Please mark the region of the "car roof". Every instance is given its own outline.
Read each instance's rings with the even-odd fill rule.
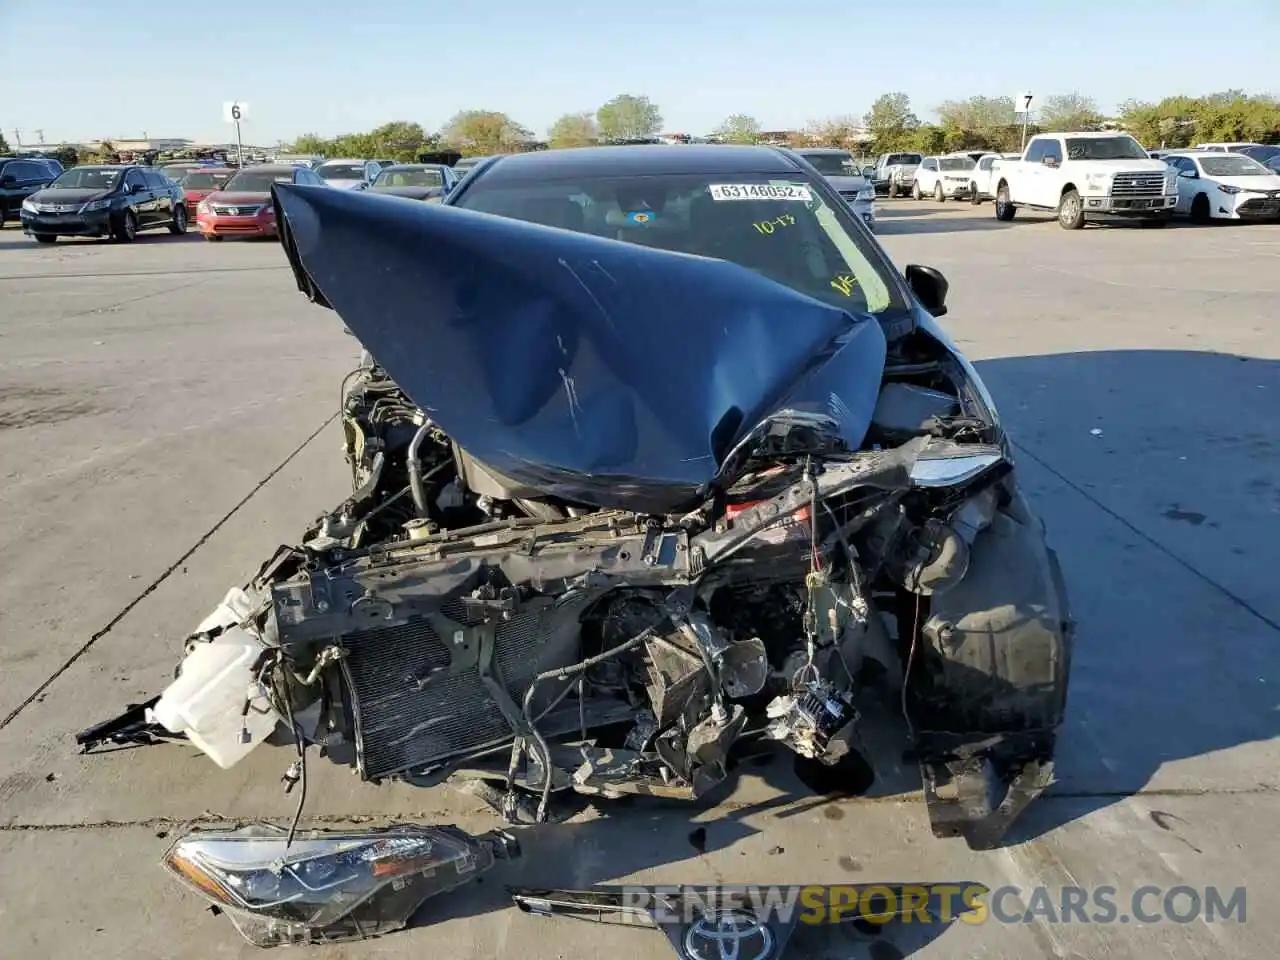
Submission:
[[[1069,137],[1077,139],[1098,139],[1125,136],[1132,137],[1132,135],[1124,131],[1114,130],[1116,131],[1069,131],[1047,132],[1034,135],[1041,137]]]
[[[327,158],[321,162],[320,166],[331,164],[341,163],[348,164],[363,164],[371,161],[361,158]]]
[[[791,149],[795,152],[802,155],[809,154],[841,154],[846,155],[851,154],[849,150],[839,148],[823,147],[800,147]]]
[[[662,144],[634,145],[573,148],[514,154],[500,157],[485,166],[483,176],[490,183],[503,181],[600,175],[612,176],[715,173],[736,174],[759,173],[793,174],[801,170],[797,160],[782,149],[762,146],[691,144],[678,147]]]
[[[261,164],[240,168],[242,170],[251,170],[255,172],[282,173],[287,172],[291,172],[299,168],[295,165],[289,164]],[[208,168],[212,171],[219,171],[232,168],[215,168]]]
[[[393,163],[384,167],[383,170],[407,169],[432,169],[447,168],[447,164],[433,163]]]

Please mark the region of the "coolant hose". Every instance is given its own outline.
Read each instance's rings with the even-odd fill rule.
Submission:
[[[426,491],[423,479],[419,452],[420,444],[434,426],[430,420],[426,420],[419,428],[415,434],[409,446],[407,454],[407,468],[410,482],[411,494],[415,507],[416,517],[424,519],[429,518],[429,511],[426,499]]]

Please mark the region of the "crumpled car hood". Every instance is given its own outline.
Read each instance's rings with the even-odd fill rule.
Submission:
[[[272,188],[285,250],[300,286],[315,302],[332,308],[403,390],[470,455],[507,478],[570,501],[655,514],[687,509],[704,497],[729,452],[757,425],[782,409],[821,413],[833,418],[851,448],[863,440],[879,392],[886,347],[879,322],[820,302],[737,265],[439,205],[406,203],[396,198],[280,183]]]

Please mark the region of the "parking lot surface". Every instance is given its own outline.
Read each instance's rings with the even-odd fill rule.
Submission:
[[[896,262],[936,265],[952,283],[946,327],[979,368],[1017,445],[1018,470],[1062,557],[1079,631],[1056,786],[1020,820],[1006,848],[982,854],[930,835],[917,777],[892,763],[871,796],[832,799],[806,794],[783,759],[742,767],[731,792],[700,808],[632,803],[521,834],[525,857],[432,905],[415,929],[368,943],[303,951],[320,958],[667,956],[671,948],[658,932],[528,917],[507,906],[501,884],[927,881],[1049,887],[1113,885],[1123,898],[1143,885],[1248,888],[1245,923],[892,924],[878,936],[848,930],[794,950],[817,957],[1243,957],[1267,955],[1280,934],[1273,887],[1280,855],[1280,669],[1280,547],[1280,329],[1280,226],[1152,229],[1100,226],[1069,234],[1045,217],[997,224],[988,205],[881,202],[881,238]],[[332,313],[312,306],[297,292],[278,244],[145,235],[132,245],[76,241],[38,247],[10,225],[0,240],[0,582],[0,956],[209,959],[259,955],[156,866],[173,833],[191,820],[289,819],[296,801],[279,784],[292,753],[264,747],[227,772],[183,744],[77,756],[74,732],[158,691],[172,674],[182,639],[221,597],[349,489],[335,417],[341,376],[357,362],[358,348]],[[478,830],[496,825],[487,808],[455,790],[363,785],[345,769],[314,761],[307,813],[309,823],[443,821]]]

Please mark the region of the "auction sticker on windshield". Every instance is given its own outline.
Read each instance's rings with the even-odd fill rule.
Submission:
[[[807,186],[791,184],[710,184],[708,189],[713,200],[719,201],[742,200],[772,200],[812,202],[812,194]]]

